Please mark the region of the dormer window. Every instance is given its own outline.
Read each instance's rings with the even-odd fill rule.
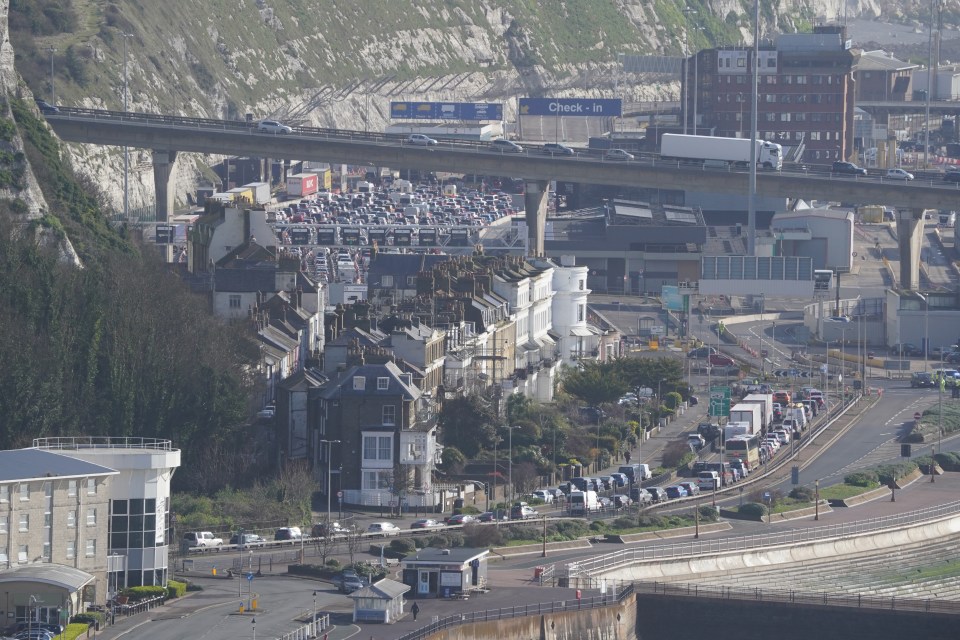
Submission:
[[[365,383],[366,379],[362,376],[353,376],[353,390],[360,391],[365,390]]]
[[[388,390],[389,386],[389,377],[377,377],[377,391],[384,391]]]

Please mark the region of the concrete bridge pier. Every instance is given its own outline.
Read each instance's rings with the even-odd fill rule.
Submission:
[[[915,291],[920,288],[919,267],[924,225],[923,226],[924,209],[897,209],[897,229],[900,259],[899,287]]]
[[[153,150],[152,159],[155,189],[156,215],[157,222],[165,222],[171,220],[174,216],[175,211],[174,186],[173,174],[177,155],[177,151],[161,151]]]
[[[549,182],[545,181],[525,180],[524,197],[526,220],[528,228],[528,251],[531,256],[544,257],[544,237],[548,200]]]

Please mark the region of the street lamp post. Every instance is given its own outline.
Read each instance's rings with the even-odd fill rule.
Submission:
[[[819,479],[815,479],[815,520],[819,520]]]
[[[514,429],[519,429],[519,426],[509,426],[508,441],[509,439],[509,450],[508,473],[508,479],[511,502],[514,497],[514,491],[512,479],[512,433]]]
[[[127,39],[133,37],[133,35],[125,32],[120,32],[123,39],[123,110],[125,114],[128,110],[128,67],[127,44]],[[129,221],[129,156],[128,147],[124,145],[124,174],[123,193],[124,219]]]
[[[255,616],[253,619],[252,617],[252,622],[253,640],[256,640],[256,621]]]
[[[311,621],[311,627],[313,630],[313,635],[316,636],[317,634],[316,624],[317,618],[317,598],[318,592],[315,590],[313,593],[313,613]]]
[[[50,94],[51,104],[56,105],[55,87],[54,80],[54,54],[58,49],[54,47],[50,46],[45,48],[50,54]]]
[[[683,56],[684,54],[682,90],[683,135],[686,135],[688,131],[687,123],[688,119],[687,92],[688,79],[689,75],[688,70],[689,57],[688,40],[688,30],[684,27]],[[685,17],[697,13],[696,10],[690,7],[685,7],[683,10]],[[695,124],[694,122],[694,133],[696,133]]]
[[[319,440],[320,444],[327,444],[327,455],[326,459],[327,471],[327,484],[326,488],[327,500],[327,527],[326,536],[330,536],[331,518],[331,506],[332,484],[331,471],[332,473],[332,444],[338,443],[342,442],[339,440]]]

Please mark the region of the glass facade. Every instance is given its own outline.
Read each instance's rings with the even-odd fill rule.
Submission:
[[[154,566],[153,560],[163,558],[165,563],[165,554],[156,553],[158,547],[165,547],[164,529],[168,515],[168,507],[166,499],[159,502],[154,498],[135,498],[126,500],[112,500],[109,527],[109,554],[126,555],[130,560],[139,559],[142,563],[142,569],[129,569],[124,575],[117,575],[117,587],[121,589],[125,587],[166,584],[166,566]]]

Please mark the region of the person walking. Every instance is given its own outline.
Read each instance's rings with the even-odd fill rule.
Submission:
[[[413,616],[413,620],[416,621],[418,615],[420,610],[418,603],[415,602],[411,608],[411,612]]]

